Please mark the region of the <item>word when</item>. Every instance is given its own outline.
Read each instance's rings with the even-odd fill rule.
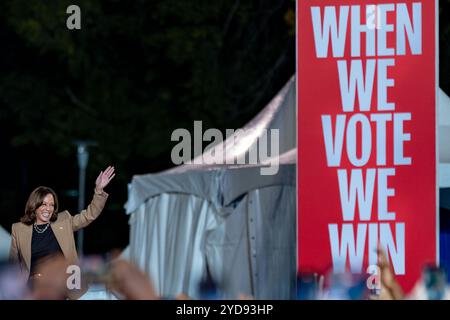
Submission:
[[[350,48],[352,57],[357,57],[361,56],[361,33],[366,33],[366,56],[376,56],[406,55],[406,39],[408,39],[412,55],[422,54],[422,43],[421,39],[422,27],[421,16],[422,18],[422,4],[418,2],[412,4],[412,19],[405,3],[372,5],[367,5],[365,11],[366,19],[366,23],[361,23],[361,6],[357,5],[351,6],[339,6],[339,21],[337,17],[335,6],[326,6],[324,12],[323,20],[322,21],[320,7],[311,7],[316,52],[318,58],[328,58],[328,41],[331,33],[332,43],[332,53],[333,57],[343,57],[346,49],[346,38],[349,33],[351,37],[351,43]],[[395,48],[388,48],[387,39],[388,33],[395,32],[396,39],[395,44]],[[388,13],[395,11],[395,25],[387,22],[388,18]],[[348,25],[349,11],[351,15],[350,20],[350,32],[347,31]]]

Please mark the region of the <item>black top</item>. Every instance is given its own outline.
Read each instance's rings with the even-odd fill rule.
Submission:
[[[39,264],[47,260],[51,256],[58,254],[62,254],[61,249],[52,229],[50,225],[43,233],[37,233],[33,225],[33,230],[31,248],[31,259],[30,274],[32,275],[36,269]],[[39,229],[43,230],[45,225],[38,225]]]

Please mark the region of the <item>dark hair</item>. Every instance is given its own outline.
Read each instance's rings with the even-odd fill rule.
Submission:
[[[43,204],[44,197],[50,194],[54,197],[54,211],[49,221],[56,221],[58,213],[58,199],[56,194],[50,187],[40,186],[32,191],[27,201],[25,208],[25,213],[20,220],[23,223],[29,225],[33,224],[36,220],[36,215],[35,211]]]

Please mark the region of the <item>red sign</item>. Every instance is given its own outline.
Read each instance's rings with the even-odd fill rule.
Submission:
[[[297,41],[298,157],[298,270],[324,272],[331,269],[336,273],[347,271],[364,274],[368,267],[377,263],[376,248],[378,244],[387,254],[398,280],[405,290],[409,291],[419,278],[425,263],[438,263],[438,223],[436,153],[436,108],[437,84],[436,53],[436,2],[428,0],[378,1],[374,3],[363,1],[299,0],[297,4]]]

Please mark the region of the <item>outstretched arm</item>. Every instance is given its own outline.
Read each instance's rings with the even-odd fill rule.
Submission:
[[[72,217],[72,227],[73,231],[76,231],[87,226],[88,225],[99,216],[103,209],[107,199],[109,195],[103,190],[115,176],[114,167],[110,166],[104,171],[101,171],[99,175],[96,180],[95,192],[92,200],[88,207],[80,213]]]

